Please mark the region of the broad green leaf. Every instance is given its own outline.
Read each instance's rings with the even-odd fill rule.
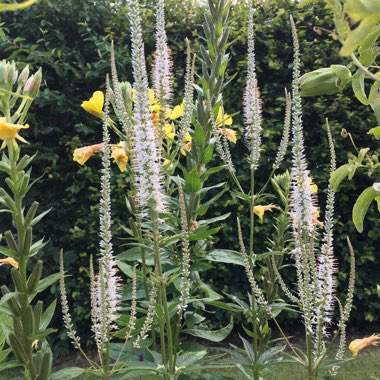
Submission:
[[[86,369],[81,368],[77,367],[70,367],[57,371],[50,375],[49,380],[67,380],[74,379],[80,376],[85,373]]]
[[[198,147],[202,147],[204,145],[205,141],[205,133],[202,127],[199,123],[200,122],[196,122],[195,125],[195,129],[193,138],[196,146]]]
[[[378,127],[371,128],[368,132],[368,134],[373,135],[378,141],[380,138],[380,126],[376,126]]]
[[[205,165],[209,163],[212,159],[213,155],[213,149],[212,145],[209,145],[204,149],[203,154],[203,164]]]
[[[241,265],[239,266],[244,266],[243,259],[240,253],[236,251],[224,249],[216,249],[207,253],[203,258],[210,261],[223,263]]]
[[[362,70],[358,69],[352,78],[352,87],[356,97],[362,104],[367,105],[369,104],[365,91],[364,82],[365,74]]]
[[[373,17],[368,17],[364,19],[360,22],[359,26],[349,33],[340,51],[340,55],[345,57],[349,56],[355,52],[355,51],[360,45],[363,39],[371,32],[373,27],[378,23],[378,17],[372,16]]]
[[[210,341],[215,342],[220,342],[226,338],[231,332],[233,327],[233,319],[232,316],[228,325],[218,330],[211,331],[210,329],[195,329],[197,328],[183,330],[184,333]]]
[[[1,3],[0,6],[0,12],[10,11],[14,11],[23,9],[28,7],[34,4],[38,0],[25,0],[25,1],[21,3],[5,4]]]
[[[345,164],[340,167],[333,172],[330,179],[330,185],[332,189],[336,192],[337,191],[340,184],[348,175],[349,174],[349,170],[350,164]]]
[[[209,229],[203,228],[199,228],[193,233],[189,235],[189,240],[193,241],[200,240],[204,239],[212,235],[217,233],[220,229],[222,227],[215,227],[217,228]]]
[[[201,188],[201,183],[198,172],[197,167],[194,167],[185,177],[185,191],[188,192],[196,192],[200,190]]]
[[[225,220],[231,215],[231,213],[227,213],[213,218],[201,220],[199,223],[200,226],[208,225],[213,223]]]
[[[6,256],[11,257],[16,259],[18,256],[18,252],[5,247],[0,246],[0,253]]]
[[[46,329],[49,324],[50,323],[55,311],[57,300],[54,300],[45,311],[42,316],[41,318],[40,329],[42,330]]]
[[[36,291],[36,293],[40,293],[41,292],[59,280],[60,276],[59,272],[54,274],[50,275],[47,277],[41,280],[38,285]]]
[[[358,232],[363,232],[363,222],[366,214],[371,203],[375,198],[377,194],[376,190],[371,186],[363,191],[357,199],[352,211],[352,216],[354,224]]]
[[[376,16],[380,17],[380,0],[345,0],[345,9],[346,11],[354,21],[359,21],[365,18]]]
[[[378,123],[380,124],[380,105],[379,82],[375,82],[371,87],[368,99],[369,103],[375,114]]]

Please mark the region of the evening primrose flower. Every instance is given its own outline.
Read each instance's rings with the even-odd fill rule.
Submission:
[[[217,120],[216,118],[217,125],[218,127],[225,126],[231,126],[233,121],[232,117],[228,114],[224,112],[224,108],[221,106],[220,106],[218,111]]]
[[[94,153],[101,152],[103,149],[103,144],[101,143],[97,144],[80,148],[74,150],[73,155],[73,160],[77,162],[81,165],[84,165],[87,161],[88,159],[92,157]]]
[[[166,112],[166,117],[172,120],[175,120],[181,117],[183,117],[182,116],[184,112],[184,103],[182,102],[181,104],[176,106],[172,109],[168,108]]]
[[[165,124],[163,128],[164,136],[165,138],[169,139],[173,139],[175,136],[174,128],[172,124],[167,124],[169,123]]]
[[[237,131],[233,130],[229,128],[218,128],[219,132],[221,133],[225,132],[227,140],[228,140],[234,144],[236,144],[237,140]]]
[[[276,209],[278,207],[276,206],[271,204],[269,205],[257,205],[253,207],[253,212],[261,219],[259,220],[263,220],[263,217],[266,211],[272,211],[272,209]]]
[[[121,172],[124,172],[129,159],[126,153],[125,146],[125,142],[120,142],[119,144],[111,146],[111,150],[112,152],[111,157],[114,161],[113,162],[117,164]]]
[[[182,149],[181,147],[181,154],[185,156],[186,155],[186,151],[190,152],[191,151],[192,139],[191,135],[188,133],[186,133],[184,141],[186,144],[185,143]]]
[[[309,187],[310,185],[310,190],[312,194],[317,194],[318,190],[318,186],[314,183],[312,178],[310,177],[308,177]]]
[[[104,95],[102,91],[95,91],[90,99],[87,101],[82,102],[81,107],[91,114],[102,119],[103,115]]]
[[[13,140],[17,139],[25,143],[27,143],[27,141],[17,133],[21,129],[25,129],[29,128],[29,124],[23,125],[17,124],[13,124],[7,121],[6,117],[1,117],[0,120],[0,140],[4,141],[2,148],[5,146],[5,142],[8,140]]]
[[[17,269],[19,268],[19,264],[15,259],[11,257],[6,257],[8,258],[0,259],[0,266],[5,265],[11,265],[15,268]]]
[[[377,345],[380,341],[380,336],[376,334],[373,334],[372,336],[360,339],[356,339],[351,342],[349,346],[349,349],[352,353],[353,357],[356,357],[359,351],[366,347],[373,345]]]

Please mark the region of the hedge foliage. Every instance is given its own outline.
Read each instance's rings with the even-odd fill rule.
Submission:
[[[34,70],[40,66],[44,69],[44,82],[41,93],[33,108],[29,122],[31,126],[27,139],[40,151],[35,166],[35,176],[44,175],[44,179],[35,191],[44,208],[53,208],[38,233],[51,237],[51,242],[44,252],[45,270],[51,273],[57,271],[59,249],[64,249],[68,272],[74,274],[68,281],[68,290],[71,294],[73,315],[79,330],[86,331],[89,314],[88,295],[88,269],[89,255],[97,253],[98,237],[99,160],[93,159],[83,168],[72,161],[73,148],[99,142],[101,137],[101,126],[80,108],[81,101],[89,98],[94,90],[104,88],[105,75],[109,72],[109,55],[110,41],[114,39],[120,79],[131,80],[131,68],[129,54],[129,29],[122,1],[110,3],[106,0],[41,0],[28,11],[1,15],[0,46],[2,57],[20,62],[21,69],[27,62]],[[343,61],[338,55],[339,45],[326,33],[315,33],[314,26],[332,29],[331,16],[321,3],[298,10],[286,0],[271,0],[258,9],[256,16],[257,55],[259,83],[263,100],[264,136],[263,173],[273,160],[281,132],[284,109],[284,87],[291,87],[292,49],[288,15],[293,13],[300,37],[304,70],[309,71]],[[352,323],[359,326],[380,320],[380,308],[376,292],[377,268],[380,263],[380,256],[375,253],[380,240],[380,230],[376,228],[377,212],[372,209],[368,216],[364,234],[357,234],[351,221],[351,209],[367,178],[355,177],[354,181],[344,183],[337,196],[336,213],[336,250],[339,261],[339,281],[346,281],[349,267],[349,257],[345,239],[349,234],[357,254],[357,288]],[[374,125],[369,119],[371,112],[356,101],[348,89],[343,95],[305,99],[304,111],[307,151],[313,177],[319,185],[322,203],[327,185],[328,161],[328,148],[324,125],[325,118],[329,118],[334,133],[339,164],[345,163],[351,148],[350,143],[340,137],[340,129],[344,128],[351,132],[359,146],[372,146],[365,132]],[[191,6],[191,0],[169,0],[167,7],[167,19],[169,42],[172,49],[178,85],[177,90],[178,100],[182,95],[185,37],[195,41],[202,20],[200,10]],[[243,5],[237,5],[233,11],[231,57],[228,74],[233,79],[225,98],[226,112],[232,113],[241,111],[241,98],[245,81],[246,25],[247,13]],[[238,247],[234,213],[239,209],[239,202],[227,192],[208,212],[214,214],[224,213],[227,206],[233,214],[215,240],[215,246],[232,249]],[[243,293],[248,287],[244,274],[220,264],[217,269],[206,274],[218,290]],[[127,224],[128,216],[124,210],[124,191],[128,181],[115,170],[112,185],[117,202],[113,206],[115,236],[123,236],[119,223]],[[154,29],[153,0],[146,0],[144,30],[147,55],[151,57],[154,47]],[[243,159],[243,142],[241,138],[232,151],[241,182],[248,181],[248,171]],[[257,248],[263,252],[268,237],[267,222],[257,227],[263,245]],[[235,126],[242,132],[242,116],[238,113],[234,118]],[[59,291],[54,285],[47,297],[57,297]],[[224,315],[217,311],[214,320],[216,324]],[[122,251],[123,239],[114,242]],[[8,223],[1,217],[0,223]],[[7,281],[2,274],[1,282]],[[63,330],[60,339],[65,339]]]

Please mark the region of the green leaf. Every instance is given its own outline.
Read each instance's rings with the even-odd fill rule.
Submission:
[[[330,185],[332,189],[336,192],[337,191],[340,184],[348,175],[349,174],[349,170],[350,164],[345,164],[340,167],[333,172],[330,179]]]
[[[40,325],[40,329],[42,330],[46,329],[50,322],[54,314],[57,302],[57,300],[54,300],[45,311],[42,316]]]
[[[43,291],[50,286],[59,280],[60,276],[59,272],[54,274],[50,275],[40,281],[36,289],[36,293],[39,293]]]
[[[209,163],[212,159],[213,155],[213,149],[212,145],[209,145],[204,149],[203,154],[203,159],[202,163],[205,165]]]
[[[49,380],[67,380],[74,379],[80,376],[85,373],[86,369],[81,368],[77,367],[70,367],[57,371],[50,375]]]
[[[189,235],[189,240],[193,241],[200,240],[204,239],[212,235],[217,233],[220,229],[222,227],[218,227],[210,229],[206,228],[199,228],[193,233]]]
[[[30,335],[29,337],[28,335],[28,339],[32,341],[37,339],[38,340],[42,340],[46,338],[49,335],[53,333],[57,332],[57,329],[49,328],[46,329]]]
[[[11,257],[17,259],[18,255],[18,252],[5,247],[0,246],[0,253],[6,256]]]
[[[220,342],[226,338],[231,332],[233,327],[233,318],[232,315],[229,324],[221,329],[212,331],[208,329],[202,329],[198,328],[188,329],[183,330],[184,333],[210,341],[215,342]]]
[[[354,21],[359,21],[365,18],[376,16],[380,18],[380,0],[345,0],[345,9],[346,11]]]
[[[378,141],[380,138],[380,126],[376,126],[378,127],[371,128],[368,132],[368,134],[373,135]]]
[[[350,32],[344,42],[342,47],[340,51],[340,55],[344,57],[351,56],[360,45],[363,39],[371,32],[373,27],[378,23],[378,17],[372,16],[373,17],[368,17],[362,20],[357,28]]]
[[[380,103],[379,86],[380,82],[375,82],[371,87],[368,99],[369,103],[375,114],[378,123],[380,124]]]
[[[369,104],[365,91],[364,82],[365,74],[363,70],[358,69],[352,78],[352,87],[356,97],[362,104],[367,105]]]
[[[198,171],[196,166],[186,175],[185,176],[185,191],[188,192],[196,192],[200,190],[201,188],[201,181],[199,177]]]
[[[196,122],[195,125],[194,135],[193,138],[196,146],[199,147],[203,147],[203,146],[205,142],[205,133],[202,127],[199,123],[200,122]]]
[[[222,263],[233,264],[244,266],[243,259],[240,253],[236,251],[224,249],[216,249],[207,253],[203,258],[210,261]]]
[[[375,198],[377,194],[376,190],[371,186],[363,191],[357,199],[352,211],[352,218],[355,226],[358,232],[363,232],[363,222],[366,214],[371,203]]]
[[[218,216],[213,218],[201,220],[199,223],[200,226],[208,225],[213,223],[225,220],[231,215],[230,211],[229,213]]]

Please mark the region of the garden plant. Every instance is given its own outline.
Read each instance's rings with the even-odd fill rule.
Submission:
[[[200,4],[204,19],[199,44],[187,38],[184,43],[183,91],[179,91],[167,30],[165,0],[154,1],[155,47],[151,62],[145,57],[143,0],[128,0],[124,10],[130,26],[130,68],[134,82],[122,81],[117,42],[109,41],[102,91],[98,88],[80,106],[94,118],[100,130],[96,144],[77,147],[72,153],[74,161],[83,167],[101,157],[99,174],[98,247],[87,257],[89,316],[93,351],[89,350],[73,320],[64,249],[58,254],[60,271],[43,277],[44,261],[33,259],[48,243],[46,239],[34,240],[33,229],[50,211],[36,213],[40,204],[27,194],[44,180],[43,176],[31,182],[33,156],[22,155],[21,150],[28,143],[23,136],[31,104],[38,95],[42,79],[41,68],[30,76],[29,67],[5,60],[0,62],[0,135],[2,154],[0,165],[0,216],[6,215],[11,226],[0,237],[1,265],[11,265],[11,285],[2,285],[0,371],[20,366],[24,379],[229,379],[228,370],[235,367],[244,378],[258,380],[275,376],[279,364],[296,363],[306,379],[314,380],[337,376],[341,367],[352,358],[347,355],[347,324],[352,313],[356,272],[355,252],[348,236],[346,252],[351,266],[343,301],[337,296],[338,262],[334,252],[334,208],[337,188],[346,176],[352,178],[357,167],[377,176],[377,156],[363,149],[344,166],[336,168],[335,135],[327,118],[324,125],[328,146],[324,165],[329,164],[329,182],[323,197],[310,172],[305,146],[302,97],[340,92],[350,81],[357,98],[378,113],[378,76],[373,73],[378,52],[375,45],[379,34],[380,5],[378,1],[325,1],[333,11],[337,39],[343,44],[342,55],[350,57],[357,70],[353,76],[349,68],[340,64],[301,75],[302,57],[295,21],[289,16],[288,26],[292,36],[293,56],[292,63],[293,77],[288,80],[278,111],[283,119],[283,130],[278,132],[277,153],[271,158],[263,154],[266,136],[264,124],[265,110],[259,84],[254,17],[261,5],[254,1],[244,6],[248,12],[246,68],[243,72],[245,89],[241,89],[242,108],[227,101],[235,76],[229,74],[233,42],[230,37],[233,2],[228,0],[209,0]],[[49,327],[55,312],[56,299],[44,310],[41,293],[56,285],[59,280],[61,312],[68,339],[86,362],[86,366],[53,369],[53,353],[47,338],[58,330]],[[247,294],[229,294],[207,280],[207,274],[216,271],[219,263],[244,269],[249,290]],[[374,184],[360,195],[353,209],[353,220],[358,230],[363,231],[363,219],[373,198],[380,204],[379,183]],[[304,341],[300,346],[294,344],[283,323],[285,312],[297,316]],[[217,237],[224,222],[233,226],[239,249],[217,246]],[[228,209],[214,214],[213,205],[230,193],[239,205],[236,221]],[[351,341],[349,348],[354,358],[361,349],[379,342],[380,336],[375,335]],[[275,216],[267,227],[265,251],[261,251],[257,227],[268,222],[268,213]],[[211,326],[210,317],[216,310],[228,313],[227,321],[219,328]],[[240,166],[235,163],[231,151],[241,135],[244,142]],[[240,332],[240,342],[223,346],[215,344],[227,340],[235,326]],[[121,183],[123,200],[115,210],[114,183]],[[8,12],[32,5],[34,0],[1,9]],[[237,129],[233,121],[242,110],[244,128]],[[364,79],[374,80],[367,98]],[[249,182],[241,182],[241,171],[249,171]],[[115,212],[122,217],[118,224],[112,219]],[[369,131],[377,138],[377,127]]]

